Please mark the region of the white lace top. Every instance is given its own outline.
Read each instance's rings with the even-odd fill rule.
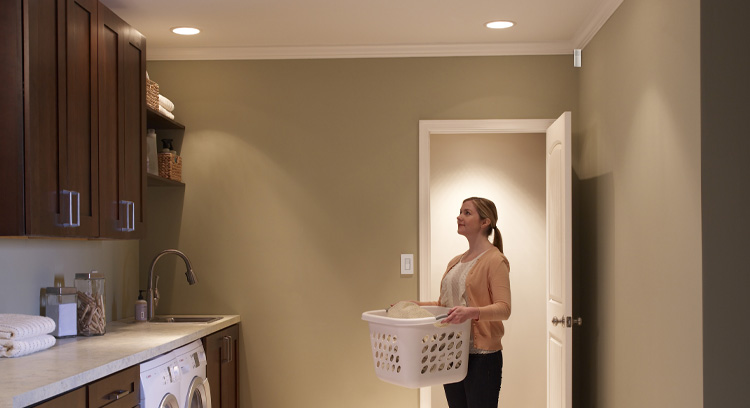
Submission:
[[[464,263],[462,259],[450,270],[444,276],[441,286],[441,297],[446,307],[463,306],[469,306],[466,297],[466,278],[469,271],[480,257],[484,255],[487,251],[485,251],[470,261]],[[478,349],[474,347],[473,334],[470,334],[470,354],[485,354],[495,352],[493,351]]]

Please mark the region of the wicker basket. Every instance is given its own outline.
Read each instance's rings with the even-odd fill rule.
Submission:
[[[174,159],[174,155],[170,153],[158,153],[159,169],[159,176],[167,179],[177,181],[181,181],[182,169],[182,160],[181,156],[176,156],[176,160]]]
[[[159,85],[155,82],[147,78],[146,95],[146,102],[148,107],[154,110],[158,111],[159,105]]]

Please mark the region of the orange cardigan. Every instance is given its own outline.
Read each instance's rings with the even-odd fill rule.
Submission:
[[[511,296],[509,274],[510,269],[508,259],[494,246],[478,258],[468,273],[466,279],[466,293],[469,307],[479,307],[480,317],[472,321],[471,328],[474,339],[474,347],[485,350],[502,350],[501,338],[504,334],[504,326],[501,320],[507,320],[511,313]],[[458,255],[450,261],[443,276],[460,261],[462,255]],[[436,302],[419,302],[420,305],[432,305],[445,306],[441,298]],[[441,278],[441,289],[443,284]]]

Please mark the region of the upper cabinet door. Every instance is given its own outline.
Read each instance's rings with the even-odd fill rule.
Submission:
[[[130,236],[132,238],[141,238],[145,236],[146,222],[145,210],[146,206],[147,179],[146,156],[147,147],[146,142],[146,38],[140,32],[129,26],[124,52],[125,63],[123,68],[125,89],[125,123],[124,146],[125,196],[136,203],[133,210],[133,219],[134,230]]]
[[[80,215],[79,226],[68,226],[69,212],[63,211],[61,222],[68,227],[71,236],[90,237],[98,235],[99,217],[99,191],[98,169],[99,161],[98,128],[97,33],[98,0],[66,0],[65,32],[66,40],[66,47],[63,60],[65,77],[64,86],[66,97],[65,103],[60,103],[61,116],[67,120],[65,132],[60,131],[66,139],[64,154],[64,168],[67,173],[63,190],[77,192],[75,196],[69,198],[72,194],[62,193],[63,209],[68,205],[75,206],[70,213],[74,211]]]
[[[28,0],[24,21],[27,26],[24,50],[28,75],[24,85],[26,111],[24,117],[26,131],[24,135],[26,221],[24,235],[76,237],[98,236],[99,207],[98,182],[98,110],[96,65],[97,55],[96,40],[97,2],[89,0]]]
[[[100,236],[108,238],[141,238],[145,228],[144,205],[146,175],[145,160],[145,38],[104,6],[99,4],[98,42],[100,173]]]

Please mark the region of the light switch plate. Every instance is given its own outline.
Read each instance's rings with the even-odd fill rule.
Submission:
[[[412,275],[414,272],[414,263],[413,254],[401,254],[401,275]]]

